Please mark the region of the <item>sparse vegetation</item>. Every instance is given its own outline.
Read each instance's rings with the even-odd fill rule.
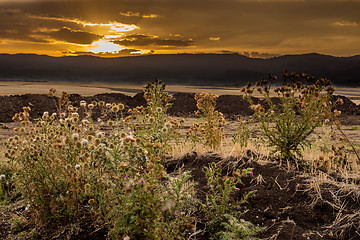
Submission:
[[[31,107],[26,107],[13,117],[17,124],[14,130],[16,134],[4,142],[5,152],[0,169],[0,197],[2,204],[8,205],[20,198],[23,202],[21,214],[12,216],[11,230],[24,238],[35,239],[45,233],[47,228],[56,223],[59,238],[75,239],[85,232],[95,233],[100,230],[104,231],[107,239],[255,239],[263,237],[262,232],[270,231],[267,219],[263,219],[248,206],[271,191],[279,193],[279,205],[286,204],[290,197],[303,193],[311,199],[307,211],[326,206],[326,214],[332,214],[327,221],[327,230],[320,233],[330,237],[346,239],[350,232],[359,230],[358,197],[357,162],[349,149],[349,141],[340,137],[339,124],[332,128],[333,115],[340,115],[331,99],[333,91],[326,79],[316,79],[296,73],[285,76],[292,82],[274,89],[268,81],[259,82],[257,91],[263,94],[265,101],[256,105],[251,97],[254,89],[249,85],[242,90],[250,103],[257,123],[240,117],[234,132],[225,138],[225,119],[222,113],[216,110],[217,96],[205,93],[196,95],[198,114],[193,125],[184,130],[183,120],[170,117],[167,112],[174,97],[165,92],[165,84],[158,80],[147,84],[144,88],[145,106],[139,106],[126,111],[125,104],[100,101],[81,101],[77,108],[70,101],[66,92],[57,97],[54,89],[49,94],[56,100],[57,112],[51,113],[45,111],[40,119],[30,119]],[[273,236],[279,237],[283,231],[289,233],[282,239],[293,239],[295,224],[291,218],[277,223],[277,232]],[[281,159],[287,161],[289,170],[302,170],[301,174],[309,174],[307,180],[294,180],[298,173],[284,170],[275,162],[265,166],[260,164]],[[206,154],[196,157],[196,153],[173,160],[174,151],[188,146],[191,141],[189,150],[199,153],[201,148]],[[270,216],[275,210],[288,217],[287,212],[292,206],[275,209],[264,206],[261,212]],[[232,153],[227,160],[217,156],[227,149],[233,153],[238,148],[242,155],[234,159]],[[266,146],[281,158],[273,158],[262,150]],[[302,77],[312,81],[309,85],[294,81]],[[311,138],[318,130],[322,130],[322,139]],[[279,102],[269,96],[272,90],[279,96]],[[94,118],[95,109],[102,114],[99,118]],[[310,159],[308,151],[317,152]],[[194,156],[193,161],[185,160]],[[270,175],[274,171],[277,176]],[[351,210],[358,211],[350,214]],[[291,225],[291,229],[284,228]]]

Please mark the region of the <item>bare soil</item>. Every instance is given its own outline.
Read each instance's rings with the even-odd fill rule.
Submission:
[[[0,122],[12,122],[12,118],[15,113],[22,111],[22,107],[28,106],[32,109],[30,113],[32,118],[35,119],[41,117],[44,111],[48,111],[50,114],[58,111],[56,107],[56,103],[57,99],[54,97],[49,97],[45,94],[26,94],[22,95],[0,96]],[[145,106],[146,102],[141,91],[132,97],[121,93],[105,93],[92,96],[82,96],[78,94],[70,94],[70,100],[73,105],[80,108],[80,114],[82,109],[79,106],[81,100],[85,100],[89,103],[93,101],[103,101],[107,103],[123,103],[125,107],[124,113],[126,114],[129,109],[141,105]],[[239,116],[249,116],[253,114],[253,112],[249,107],[249,103],[239,95],[220,95],[217,102],[217,109],[224,114],[226,118],[235,120]],[[170,115],[182,117],[194,117],[197,110],[195,98],[195,93],[175,93],[172,107],[167,111]],[[345,96],[335,96],[334,99],[343,98],[344,104],[337,107],[345,116],[355,116],[360,114],[360,107]],[[93,108],[93,116],[95,119],[99,117],[101,113],[101,109],[98,107]],[[355,118],[351,117],[343,121],[348,124],[356,124],[360,122]],[[254,97],[254,103],[261,103],[264,101]]]

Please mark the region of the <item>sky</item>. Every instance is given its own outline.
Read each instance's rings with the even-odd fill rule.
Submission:
[[[52,56],[77,55],[93,55],[105,57],[111,57],[147,54],[209,53],[237,53],[252,57],[267,58],[280,55],[291,54],[318,53],[337,56],[351,56],[360,54],[360,0],[193,0],[0,0],[0,52],[9,54],[24,53],[46,54]]]

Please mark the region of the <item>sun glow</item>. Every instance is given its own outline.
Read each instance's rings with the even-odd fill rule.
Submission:
[[[91,45],[92,49],[89,50],[89,52],[96,53],[110,53],[115,54],[124,49],[122,47],[118,45],[113,43],[106,40],[98,40],[100,41],[93,42]]]

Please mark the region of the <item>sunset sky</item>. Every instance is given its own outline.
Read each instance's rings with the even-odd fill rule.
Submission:
[[[107,57],[146,54],[191,53],[219,53],[236,52],[253,57],[265,58],[285,54],[298,54],[314,52],[338,56],[360,55],[360,0],[190,0],[0,0],[0,53],[26,53],[45,54],[53,56],[90,54]]]

